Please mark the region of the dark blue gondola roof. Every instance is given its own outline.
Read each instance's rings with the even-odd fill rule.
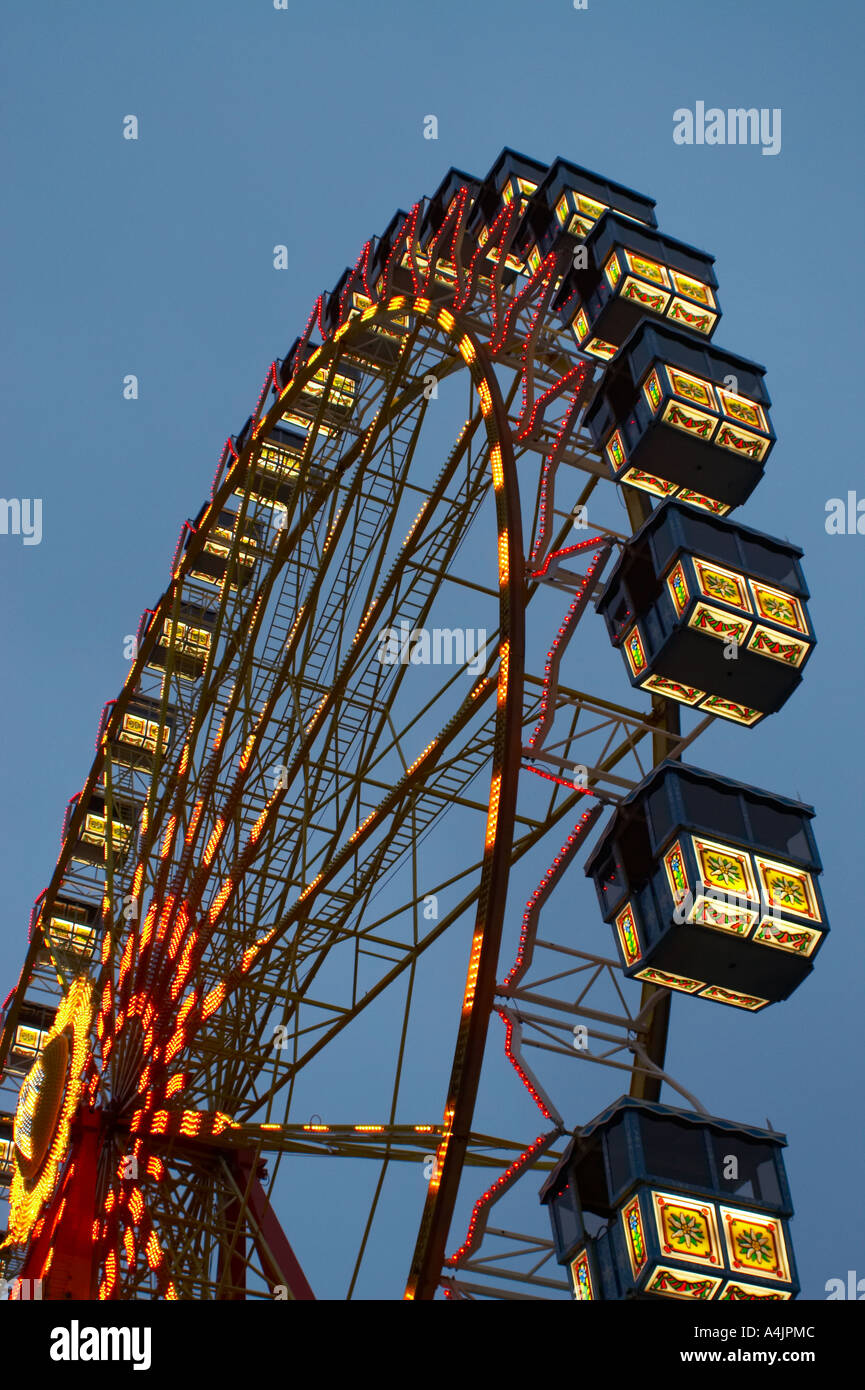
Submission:
[[[733,1134],[781,1148],[787,1145],[787,1135],[772,1130],[723,1119],[716,1116],[685,1110],[658,1102],[652,1102],[625,1095],[613,1102],[586,1125],[576,1130],[561,1158],[547,1178],[540,1191],[540,1199],[543,1203],[549,1194],[555,1195],[564,1172],[572,1159],[575,1150],[594,1135],[599,1135],[613,1124],[625,1111],[635,1111],[650,1115],[665,1117],[725,1134]]]
[[[627,808],[646,798],[653,788],[661,782],[671,770],[687,778],[699,780],[745,795],[750,799],[763,801],[772,806],[792,810],[809,819],[815,816],[815,808],[795,799],[784,797],[739,781],[671,759],[666,759],[652,770],[650,774],[619,803],[615,812],[585,863],[585,874],[591,877],[597,863],[606,851],[607,846]]]

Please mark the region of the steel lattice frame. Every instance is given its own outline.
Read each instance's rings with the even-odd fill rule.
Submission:
[[[600,814],[662,757],[677,756],[712,720],[681,736],[677,708],[657,698],[641,711],[565,685],[557,664],[623,534],[602,525],[576,542],[568,514],[612,489],[608,467],[579,425],[603,368],[581,353],[550,307],[577,243],[563,232],[550,253],[528,265],[523,201],[515,199],[479,220],[475,182],[465,179],[431,220],[427,202],[397,216],[384,238],[369,242],[332,296],[321,296],[282,370],[272,363],[248,427],[225,446],[207,507],[182,531],[166,592],[141,621],[137,652],[120,697],[105,713],[88,781],[70,807],[57,866],[35,909],[25,964],[6,1011],[1,1054],[7,1091],[23,1074],[10,1049],[25,1004],[54,1004],[78,974],[91,974],[96,1002],[83,1094],[66,1161],[26,1245],[6,1266],[45,1280],[48,1296],[227,1298],[310,1295],[267,1201],[261,1158],[320,1153],[418,1162],[431,1144],[438,1149],[410,1272],[408,1297],[548,1296],[564,1284],[536,1273],[551,1243],[489,1226],[490,1203],[533,1166],[544,1166],[566,1123],[521,1055],[533,1027],[562,1053],[554,1031],[586,1016],[610,1046],[592,1059],[627,1070],[633,1094],[657,1097],[664,1057],[670,993],[646,986],[636,1013],[624,1004],[617,962],[537,938],[537,913],[524,928],[522,955],[504,984],[496,985],[510,868],[533,849],[566,841],[556,868],[578,853]],[[294,1080],[381,996],[408,981],[389,1118],[378,1126],[300,1124],[289,1118]],[[474,920],[467,976],[443,1120],[412,1127],[395,1119],[413,981],[424,952],[470,913]],[[496,634],[483,671],[437,671],[381,662],[381,628],[451,616],[448,593],[482,613]],[[553,1126],[533,1144],[472,1131],[489,1020],[497,1010],[507,1025],[506,1052]],[[466,369],[470,412],[435,478],[418,463],[432,400]],[[551,584],[571,606],[544,672],[525,665],[525,611]],[[51,930],[52,906],[67,895],[99,907],[102,952],[90,965]],[[455,817],[484,825],[438,884],[419,878],[418,849]],[[496,1183],[478,1204],[469,1239],[446,1265],[446,1242],[464,1165],[492,1168]],[[289,490],[262,482],[262,446],[285,416],[306,427]],[[80,848],[94,794],[104,798],[106,822],[132,804],[142,814],[125,854],[122,828],[106,835],[103,863],[82,862]],[[550,948],[586,983],[576,1006],[526,983],[531,956]],[[143,694],[157,702],[152,753],[134,766],[117,752],[124,713]],[[488,1284],[477,1250],[484,1231],[528,1252],[535,1263]],[[210,642],[193,647],[182,627],[186,603],[216,610]],[[484,531],[485,583],[459,573],[466,539]],[[542,814],[517,798],[534,769],[551,779]],[[458,900],[440,920],[421,919],[420,904],[447,889]],[[589,990],[610,981],[622,1005],[615,1013],[587,1002]],[[646,495],[623,488],[632,530],[649,514]],[[227,555],[221,580],[204,572],[219,544]],[[289,1056],[272,1046],[275,1022],[284,1024]],[[585,789],[568,777],[575,760],[589,769]],[[394,895],[379,915],[373,902],[385,883]],[[350,412],[343,407],[346,373],[353,384]],[[334,960],[354,962],[340,978]]]

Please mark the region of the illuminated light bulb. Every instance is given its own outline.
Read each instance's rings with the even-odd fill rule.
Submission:
[[[212,924],[218,918],[232,892],[234,885],[233,880],[229,878],[223,882],[208,912],[208,919]]]

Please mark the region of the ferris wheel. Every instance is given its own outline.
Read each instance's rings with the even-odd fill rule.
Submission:
[[[676,992],[753,1013],[785,998],[806,978],[826,930],[810,807],[691,765],[691,744],[719,719],[738,740],[794,693],[814,642],[798,549],[728,519],[758,483],[774,442],[762,367],[713,345],[720,312],[712,256],[659,232],[652,200],[561,159],[548,167],[506,149],[483,180],[452,169],[434,195],[395,217],[314,307],[302,334],[270,368],[250,418],[225,444],[207,500],[182,528],[165,591],[143,612],[124,689],[103,709],[91,771],[65,811],[59,859],[32,912],[24,966],[3,1010],[0,1178],[9,1188],[2,1275],[51,1299],[312,1299],[314,1292],[291,1243],[291,1204],[277,1215],[276,1176],[302,1158],[380,1166],[358,1248],[338,1254],[352,1296],[387,1174],[403,1163],[425,1166],[415,1237],[401,1253],[409,1298],[791,1298],[797,1291],[780,1135],[712,1116],[664,1063],[671,1002]],[[442,1066],[439,1111],[405,1120],[414,1010],[426,990],[434,995]],[[372,1057],[365,1115],[309,1114],[305,1077],[328,1077],[354,1036]],[[511,1075],[527,1089],[540,1123],[490,1135],[474,1128],[478,1088],[503,1047]],[[608,951],[592,950],[547,902],[584,867],[612,933]],[[578,1112],[579,1086],[560,1093],[545,1068],[606,1067],[612,1102],[597,1118]],[[491,1220],[497,1202],[531,1184],[536,1225],[517,1233]],[[460,978],[434,965],[443,942],[455,944]],[[521,874],[535,875],[529,899],[513,896]],[[472,1213],[465,1232],[453,1220],[469,1193]]]

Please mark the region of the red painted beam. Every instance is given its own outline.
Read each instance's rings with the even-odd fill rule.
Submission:
[[[217,1286],[226,1285],[226,1292],[220,1296],[222,1301],[243,1301],[246,1296],[246,1253],[247,1247],[246,1232],[243,1228],[242,1204],[239,1198],[235,1198],[229,1204],[226,1210],[226,1220],[229,1227],[235,1227],[234,1243],[230,1253],[220,1250],[217,1265]],[[242,1179],[248,1176],[243,1174]]]
[[[315,1301],[315,1296],[306,1278],[270,1203],[257,1172],[250,1178],[252,1158],[244,1154],[239,1157],[238,1168],[239,1184],[246,1194],[246,1206],[255,1224],[250,1223],[250,1235],[263,1270],[272,1290],[274,1286],[285,1288],[290,1299],[301,1301]]]
[[[100,1144],[101,1120],[98,1112],[80,1112],[72,1127],[70,1152],[65,1173],[45,1214],[44,1226],[40,1234],[31,1244],[21,1275],[22,1279],[43,1280],[43,1300],[62,1301],[88,1301],[96,1298],[95,1244],[92,1237]],[[50,1251],[51,1261],[46,1272]]]

